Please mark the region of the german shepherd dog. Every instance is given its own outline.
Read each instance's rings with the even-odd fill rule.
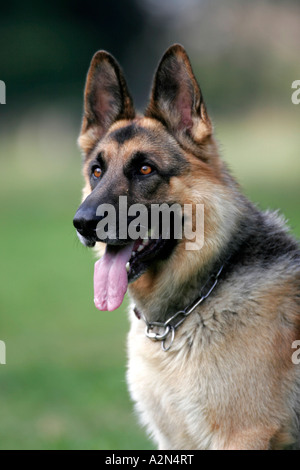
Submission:
[[[188,57],[183,47],[175,44],[166,51],[160,62],[155,75],[150,100],[144,115],[136,114],[123,74],[116,60],[107,52],[99,51],[94,55],[88,72],[84,97],[84,114],[79,142],[84,158],[85,185],[82,202],[74,218],[74,224],[81,242],[87,246],[105,247],[105,253],[95,266],[95,304],[101,310],[114,310],[121,304],[127,288],[131,299],[130,318],[131,327],[128,339],[128,386],[141,420],[160,449],[279,449],[299,447],[300,365],[293,358],[300,336],[300,255],[297,243],[289,234],[284,221],[277,213],[261,211],[242,195],[238,185],[220,157],[211,122]],[[197,250],[186,250],[187,237],[151,238],[151,230],[145,238],[120,237],[119,232],[99,235],[97,227],[107,214],[100,209],[108,204],[118,210],[121,196],[126,196],[129,206],[138,203],[149,209],[154,204],[204,205],[204,241]],[[196,217],[194,212],[189,221],[195,229]],[[128,212],[125,223],[129,224],[133,221]]]

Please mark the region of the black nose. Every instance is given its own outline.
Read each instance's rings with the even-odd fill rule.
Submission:
[[[100,219],[101,218],[96,216],[96,209],[92,207],[86,207],[84,208],[80,207],[77,211],[73,220],[73,225],[81,235],[87,238],[91,238],[96,239],[96,226]]]

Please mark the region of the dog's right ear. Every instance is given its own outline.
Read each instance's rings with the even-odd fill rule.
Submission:
[[[115,121],[123,119],[133,119],[135,116],[135,112],[132,99],[129,93],[125,79],[118,63],[110,54],[105,51],[99,51],[93,56],[87,76],[84,95],[84,115],[80,135],[78,141],[79,145],[85,154],[89,153],[95,145],[98,140],[106,133],[109,128]]]

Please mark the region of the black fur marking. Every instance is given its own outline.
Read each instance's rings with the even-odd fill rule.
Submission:
[[[123,127],[114,131],[110,134],[110,137],[117,141],[117,143],[121,145],[125,142],[132,139],[137,135],[139,131],[146,132],[146,130],[140,127],[133,123],[125,127]]]
[[[261,212],[249,202],[248,204],[249,214],[249,218],[241,222],[239,229],[232,241],[223,254],[222,258],[229,261],[225,265],[225,277],[230,273],[236,271],[238,267],[254,267],[261,272],[264,270],[272,269],[280,259],[285,259],[288,264],[296,266],[300,269],[300,255],[299,246],[297,242],[286,230],[285,226],[279,224],[274,215]]]

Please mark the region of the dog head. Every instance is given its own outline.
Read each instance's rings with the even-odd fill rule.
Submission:
[[[205,225],[206,251],[201,250],[204,257],[208,258],[224,237],[222,231],[226,208],[228,176],[218,155],[216,144],[212,134],[212,125],[207,113],[202,94],[194,75],[187,54],[182,46],[173,44],[164,55],[155,74],[149,105],[143,115],[137,115],[121,69],[115,59],[107,52],[99,51],[93,57],[87,77],[84,98],[84,115],[79,141],[84,157],[84,175],[86,183],[84,188],[83,201],[74,218],[74,224],[81,242],[88,246],[93,246],[98,242],[106,243],[106,251],[94,273],[98,281],[96,304],[100,310],[114,310],[122,302],[128,282],[139,281],[143,274],[155,276],[162,259],[172,270],[172,263],[182,263],[185,235],[180,239],[174,236],[174,231],[171,225],[166,237],[162,236],[161,228],[154,227],[150,214],[152,207],[164,204],[168,208],[174,205],[180,208],[187,204],[205,204]],[[146,208],[143,218],[138,219],[134,211],[119,207],[126,200],[126,208],[138,206]],[[193,266],[197,257],[190,255],[189,265]],[[190,218],[191,225],[195,230],[195,213]],[[133,227],[139,230],[138,236],[132,236]],[[181,212],[178,217],[182,225],[184,218]],[[153,238],[153,230],[158,230]]]

